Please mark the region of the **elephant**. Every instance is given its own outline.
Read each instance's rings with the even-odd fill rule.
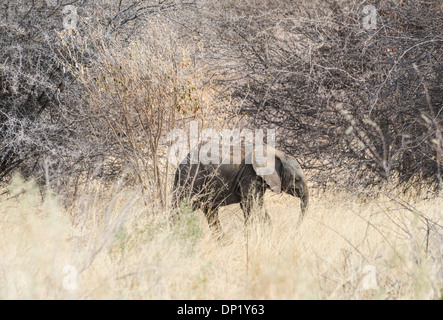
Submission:
[[[262,168],[251,151],[247,153],[244,146],[233,146],[229,154],[233,158],[234,148],[238,148],[241,155],[239,164],[220,162],[216,164],[199,162],[194,164],[190,163],[191,151],[178,167],[175,173],[173,189],[173,206],[179,206],[184,197],[189,197],[194,211],[199,208],[203,210],[211,231],[215,234],[223,235],[218,215],[218,207],[239,203],[244,214],[245,224],[249,225],[253,203],[257,204],[259,208],[263,209],[263,197],[266,190],[270,189],[276,193],[283,192],[301,198],[301,214],[298,222],[301,223],[309,202],[309,193],[305,176],[297,160],[292,156],[273,148],[266,149],[268,154],[274,157],[267,157],[267,164],[272,168],[272,172],[264,174]],[[264,220],[270,223],[270,218],[265,209],[260,211],[264,213]]]

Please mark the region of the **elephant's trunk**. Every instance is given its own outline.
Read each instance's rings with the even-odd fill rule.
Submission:
[[[306,211],[309,204],[309,193],[308,188],[306,183],[304,182],[300,191],[301,206],[301,210],[300,221],[301,222],[304,216]]]

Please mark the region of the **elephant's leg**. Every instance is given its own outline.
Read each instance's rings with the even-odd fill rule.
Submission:
[[[263,198],[264,192],[255,192],[257,193],[253,196],[247,197],[245,201],[240,202],[240,206],[244,213],[245,221],[245,225],[249,225],[251,218],[251,214],[254,209],[258,211],[257,213],[259,214],[259,219],[263,221],[268,224],[272,223],[271,222],[271,219],[264,206],[264,200]]]
[[[241,200],[240,202],[240,206],[244,214],[245,224],[246,226],[249,225],[251,216],[251,212],[253,207],[254,196],[257,190],[255,186],[255,183],[249,179],[245,179],[240,186],[240,196]]]
[[[261,215],[260,218],[262,218],[264,222],[270,224],[271,222],[271,220],[269,214],[268,214],[264,205],[264,192],[260,192],[256,200],[257,206]]]
[[[251,208],[250,204],[242,201],[241,203],[240,201],[240,206],[244,214],[244,217],[245,225],[249,225],[250,220]]]
[[[218,208],[211,208],[213,209],[204,208],[203,210],[206,218],[208,222],[209,227],[211,231],[217,238],[221,238],[222,234],[222,230],[218,214]]]
[[[182,200],[177,191],[178,190],[175,190],[172,197],[171,202],[171,204],[169,213],[169,223],[174,226],[179,218],[180,208],[180,204]]]

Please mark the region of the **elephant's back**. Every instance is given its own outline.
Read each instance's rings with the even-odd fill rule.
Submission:
[[[196,147],[190,151],[180,164],[183,168],[187,165],[209,164],[227,164],[240,165],[245,158],[245,148],[243,144],[238,144],[236,143],[224,146],[224,145],[220,143],[210,142],[205,143],[201,143]]]

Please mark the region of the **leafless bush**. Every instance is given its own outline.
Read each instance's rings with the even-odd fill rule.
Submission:
[[[219,95],[221,107],[237,105],[236,117],[239,111],[250,125],[277,129],[278,146],[286,152],[296,155],[305,168],[310,170],[310,180],[322,186],[332,183],[349,187],[377,185],[384,181],[390,185],[415,186],[434,189],[442,183],[442,8],[439,1],[383,1],[372,3],[377,12],[375,29],[364,28],[365,4],[355,0],[315,1],[164,1],[24,1],[0,1],[0,180],[18,168],[26,175],[35,175],[42,181],[52,181],[53,187],[72,185],[92,175],[113,179],[127,168],[133,171],[133,177],[161,186],[158,197],[165,201],[168,165],[161,160],[165,151],[161,141],[167,131],[176,126],[174,116],[185,111],[192,117],[204,94],[194,92],[197,85],[210,86]],[[78,17],[76,30],[67,31],[64,25],[67,5],[75,6]],[[196,71],[196,80],[190,75]],[[136,60],[129,55],[138,55]]]
[[[144,24],[148,31],[140,34],[129,43],[105,35],[92,34],[87,36],[87,45],[83,40],[71,37],[64,42],[66,50],[66,64],[83,85],[88,104],[100,113],[99,123],[112,133],[110,143],[119,147],[107,157],[125,162],[131,170],[135,181],[149,187],[149,195],[165,203],[168,190],[169,164],[167,158],[166,134],[173,129],[182,125],[185,118],[194,118],[201,107],[201,96],[198,92],[199,83],[198,73],[194,71],[190,65],[190,59],[185,47],[177,38],[173,30],[160,20],[154,19]],[[70,47],[81,48],[91,44],[91,39],[97,39],[93,46],[95,50],[95,60],[89,65],[82,65],[77,52],[68,51]]]
[[[365,28],[363,24],[365,16],[363,9],[368,4],[350,0],[346,1],[296,2],[268,1],[258,4],[254,1],[225,1],[212,11],[213,31],[208,37],[218,34],[217,53],[224,53],[223,66],[216,63],[217,54],[213,54],[213,64],[231,75],[222,81],[227,91],[240,99],[242,112],[257,126],[278,128],[281,147],[299,157],[305,168],[311,169],[311,174],[318,184],[324,185],[330,182],[348,186],[362,185],[367,186],[386,181],[391,185],[399,184],[406,188],[412,186],[441,185],[441,133],[443,90],[442,85],[442,44],[443,16],[440,1],[386,1],[373,3],[377,12],[375,29]],[[419,71],[414,70],[413,63]]]
[[[82,126],[73,124],[72,112],[77,111],[81,101],[70,100],[68,95],[78,89],[67,74],[62,69],[59,63],[56,43],[57,31],[62,29],[61,11],[58,12],[44,2],[24,1],[2,1],[0,17],[0,59],[1,63],[0,80],[0,180],[17,167],[27,176],[34,172],[43,180],[45,167],[53,171],[66,169],[67,162],[71,162],[68,168],[75,172],[80,167],[74,162],[84,156],[89,150],[80,150],[76,141],[78,137],[84,134]],[[78,123],[83,121],[77,119]]]
[[[123,136],[134,138],[130,133],[132,122],[117,123],[127,128],[124,133],[112,117],[125,110],[134,109],[134,105],[128,105],[128,85],[131,93],[141,95],[144,87],[149,86],[150,77],[155,77],[147,65],[138,65],[128,57],[126,61],[117,60],[130,52],[124,49],[134,39],[140,39],[140,31],[152,27],[147,21],[149,17],[156,18],[192,7],[194,1],[112,1],[108,0],[96,2],[76,1],[0,1],[0,180],[9,177],[11,172],[18,169],[26,176],[35,175],[40,182],[51,182],[51,186],[59,191],[64,187],[77,184],[92,175],[112,179],[121,174],[128,163],[128,157],[121,157]],[[156,108],[149,111],[137,109],[136,114],[131,114],[131,121],[137,121],[134,117],[143,115],[143,121],[147,120],[145,131],[156,130],[157,120],[162,116],[163,96],[171,92],[164,72],[161,85],[153,86],[152,90],[157,90]],[[106,83],[117,76],[119,83],[114,83],[113,92],[120,94],[111,105],[102,105],[112,100],[103,99]],[[176,44],[151,43],[151,53],[156,50],[159,56]],[[122,83],[130,72],[139,72],[145,77],[138,82]],[[153,132],[148,143],[151,149],[157,151],[158,135]],[[152,104],[150,95],[138,98]],[[164,61],[151,61],[151,66],[160,66]],[[148,57],[139,57],[141,63],[147,62]],[[157,29],[157,36],[160,40],[164,35]],[[141,67],[146,69],[122,69],[123,66],[134,68]],[[132,146],[135,153],[135,140],[131,140]],[[111,54],[110,45],[116,46]],[[104,125],[104,118],[111,126]],[[75,13],[75,19],[67,16]],[[92,92],[97,93],[96,97],[90,96]],[[154,162],[157,153],[153,152]],[[156,182],[160,183],[155,172]]]

